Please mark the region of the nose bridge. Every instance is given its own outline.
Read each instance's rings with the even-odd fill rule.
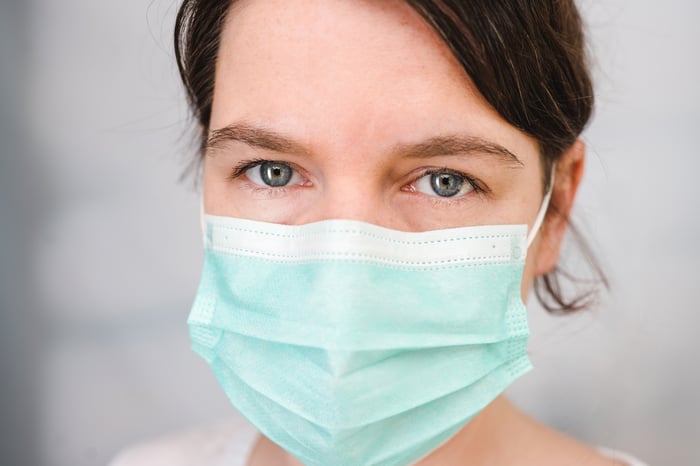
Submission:
[[[400,228],[400,222],[388,201],[390,194],[384,191],[391,188],[386,186],[379,170],[370,166],[356,166],[349,167],[343,164],[340,166],[328,167],[320,183],[318,202],[308,208],[304,215],[303,223],[332,219],[345,219],[356,220],[390,228]]]
[[[386,207],[385,197],[377,183],[370,175],[364,176],[344,176],[333,179],[329,178],[327,184],[324,188],[324,195],[318,210],[319,220],[332,219],[348,219],[362,221],[379,225],[386,226],[382,224],[390,214],[390,209]]]

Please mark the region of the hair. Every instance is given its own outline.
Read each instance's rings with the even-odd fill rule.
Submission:
[[[482,95],[506,121],[538,141],[543,165],[543,190],[547,189],[553,165],[577,139],[590,119],[594,104],[593,88],[589,69],[582,21],[574,0],[404,0],[434,28],[451,50]],[[235,0],[184,0],[177,15],[174,34],[175,54],[179,71],[193,115],[202,130],[199,139],[200,160],[205,150],[211,114],[216,62],[222,29],[228,11]],[[538,277],[535,283],[535,294],[544,308],[551,312],[567,313],[585,308],[594,302],[598,291],[597,283],[607,287],[607,280],[592,251],[567,217],[569,228],[594,278],[585,282],[592,286],[582,291],[580,287],[584,281],[566,271],[558,264],[548,274]],[[568,296],[567,281],[579,286],[573,296]],[[564,215],[553,203],[547,215]]]

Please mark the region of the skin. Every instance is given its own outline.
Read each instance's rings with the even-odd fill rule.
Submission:
[[[216,71],[209,147],[204,164],[204,200],[206,213],[286,224],[301,224],[331,218],[355,219],[403,231],[420,231],[472,225],[503,224],[532,224],[543,200],[543,175],[537,141],[510,125],[483,98],[442,41],[417,13],[401,1],[285,0],[241,0],[234,4],[223,29]],[[582,465],[615,464],[582,445],[533,421],[500,396],[454,437],[421,461],[419,465]],[[529,250],[523,277],[522,296],[525,301],[534,278],[551,270],[558,258],[566,221],[550,214]],[[583,170],[585,147],[578,141],[559,159],[552,201],[566,214],[570,210]],[[479,189],[470,190],[467,182],[459,195],[443,198],[430,189],[430,171],[461,172],[475,180]],[[299,461],[262,436],[249,459],[249,465],[300,465]],[[266,186],[252,160],[282,161],[296,171],[289,185],[273,188]],[[488,145],[484,147],[426,149],[426,143],[447,136]],[[503,147],[519,160],[491,153],[494,146]]]

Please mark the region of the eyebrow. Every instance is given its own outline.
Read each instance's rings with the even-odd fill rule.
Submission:
[[[441,156],[446,156],[462,154],[485,154],[495,156],[505,163],[512,164],[522,168],[524,165],[521,160],[514,154],[503,146],[479,137],[460,135],[449,135],[445,136],[439,136],[430,138],[422,142],[415,144],[401,144],[396,146],[394,151],[407,158],[429,158]]]
[[[495,156],[505,163],[516,165],[520,167],[524,165],[518,157],[502,145],[474,136],[453,134],[433,137],[418,143],[398,144],[393,147],[391,152],[407,158],[429,158],[462,154],[472,154],[477,153]],[[274,152],[307,156],[312,152],[302,144],[280,133],[244,122],[239,122],[211,131],[207,139],[206,150],[210,153],[223,148],[228,142],[241,142],[250,146]]]
[[[250,146],[281,153],[293,153],[303,155],[309,155],[310,151],[301,144],[288,137],[274,131],[244,123],[235,123],[230,125],[211,131],[207,139],[206,147],[207,151],[212,150],[220,149],[230,142],[241,142]]]

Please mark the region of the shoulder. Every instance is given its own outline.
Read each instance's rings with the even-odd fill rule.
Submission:
[[[110,462],[108,466],[244,466],[247,458],[257,436],[257,432],[250,424],[243,420],[236,419],[217,423],[205,427],[166,436],[131,446],[122,451]]]
[[[581,466],[646,466],[628,455],[608,449],[591,447],[561,433],[550,429],[548,433],[544,433],[548,447],[547,452],[547,461],[534,462],[531,464],[551,464],[552,466],[564,464],[573,464]]]
[[[607,458],[620,462],[626,466],[647,466],[647,465],[631,455],[617,450],[613,450],[606,448],[598,448],[598,451]]]

